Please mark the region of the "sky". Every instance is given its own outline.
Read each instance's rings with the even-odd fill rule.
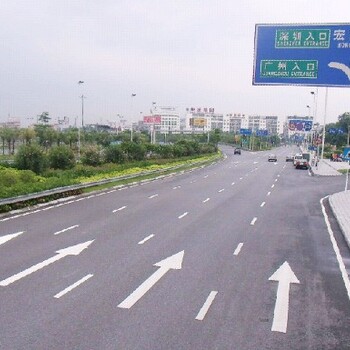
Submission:
[[[287,86],[252,86],[255,24],[260,23],[349,23],[350,0],[327,1],[323,0],[249,0],[239,1],[229,0],[86,0],[0,0],[0,122],[5,122],[10,117],[20,118],[24,126],[46,110],[52,119],[69,117],[71,124],[81,119],[82,95],[87,96],[84,100],[84,123],[103,123],[117,121],[120,116],[135,121],[149,114],[153,101],[159,106],[175,106],[183,116],[186,108],[214,108],[217,113],[241,113],[249,115],[276,115],[283,120],[288,115],[305,116],[316,111],[316,121],[336,122],[338,116],[350,110],[350,91],[346,88],[328,88],[327,108],[325,108],[325,87]],[[310,93],[317,92],[317,98]]]

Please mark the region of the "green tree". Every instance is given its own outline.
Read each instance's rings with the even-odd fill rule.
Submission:
[[[49,112],[42,112],[41,114],[37,116],[38,122],[45,124],[48,124],[51,118],[50,116],[49,118]]]
[[[61,146],[52,147],[49,152],[48,156],[49,162],[50,167],[56,169],[63,169],[61,170],[71,169],[75,167],[76,162],[75,158],[74,153],[68,146],[64,145],[59,145]]]
[[[23,170],[31,170],[37,174],[42,174],[48,167],[48,161],[46,156],[43,150],[39,145],[35,144],[29,144],[27,145],[21,145],[15,157],[15,164],[16,168]]]

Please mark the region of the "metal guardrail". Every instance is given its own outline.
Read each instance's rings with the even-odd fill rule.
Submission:
[[[159,173],[160,174],[168,171],[175,170],[182,167],[187,164],[177,165],[178,166],[169,167],[157,170],[146,171],[137,173],[130,175],[121,176],[88,183],[66,186],[34,193],[26,195],[22,195],[15,197],[0,199],[0,205],[7,205],[27,201],[44,197],[51,195],[72,191],[101,185],[106,184],[113,182],[136,178],[137,177],[150,175]],[[208,161],[207,159],[206,161],[196,162],[191,163],[192,165],[197,164],[199,165]]]

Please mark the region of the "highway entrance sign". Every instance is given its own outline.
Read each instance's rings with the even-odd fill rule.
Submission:
[[[255,47],[254,62],[253,85],[298,85],[321,86],[350,87],[350,24],[287,24],[279,25],[257,24],[255,30]]]

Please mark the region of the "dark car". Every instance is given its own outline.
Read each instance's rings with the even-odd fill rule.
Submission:
[[[236,148],[234,151],[234,154],[238,154],[241,155],[241,149],[240,148]]]
[[[286,158],[286,162],[293,162],[294,161],[294,157],[291,155],[287,155]]]
[[[268,157],[268,161],[271,162],[272,161],[273,162],[277,162],[277,156],[274,154],[270,154]]]

